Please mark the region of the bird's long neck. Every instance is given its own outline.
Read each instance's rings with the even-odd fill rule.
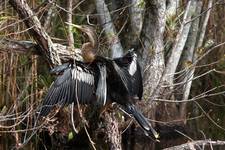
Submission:
[[[92,27],[88,26],[83,26],[79,29],[85,33],[86,33],[87,37],[89,42],[83,44],[82,47],[82,57],[83,55],[84,62],[88,63],[92,63],[95,59],[95,57],[97,50],[96,52],[97,46],[97,36],[94,29]]]
[[[96,48],[92,46],[93,45],[89,42],[84,44],[83,43],[82,50],[82,54],[84,61],[84,62],[89,63],[93,62],[95,59],[96,52]]]

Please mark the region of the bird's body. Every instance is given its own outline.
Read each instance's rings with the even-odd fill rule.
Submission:
[[[50,88],[46,96],[43,101],[40,113],[41,116],[45,116],[49,113],[53,106],[57,105],[64,106],[72,103],[89,104],[97,104],[103,106],[108,102],[115,102],[120,105],[123,110],[135,118],[135,119],[147,134],[153,134],[155,138],[159,138],[157,132],[152,128],[150,123],[146,119],[135,107],[134,102],[137,99],[141,100],[142,98],[143,89],[141,71],[140,67],[137,60],[137,56],[135,52],[131,50],[126,54],[122,57],[114,59],[110,59],[105,57],[97,56],[96,53],[96,46],[95,42],[96,38],[91,30],[87,29],[86,27],[76,26],[87,34],[90,42],[84,43],[82,47],[82,55],[84,59],[84,62],[75,61],[75,63],[68,63],[59,67],[54,68],[52,72],[58,73],[59,72],[63,74],[57,77],[57,78]]]
[[[129,51],[126,55],[120,58],[114,59],[105,58],[98,55],[92,63],[77,62],[73,64],[68,63],[66,68],[65,65],[62,70],[63,74],[57,77],[57,78],[50,88],[46,96],[43,101],[42,108],[40,111],[40,116],[46,116],[55,105],[64,106],[73,103],[71,102],[82,104],[97,104],[103,106],[108,102],[115,102],[120,105],[123,110],[133,116],[144,130],[148,132],[152,132],[154,136],[158,136],[157,134],[143,115],[135,108],[134,101],[138,97],[140,101],[142,97],[143,88],[140,67],[136,59],[137,55],[133,51]]]
[[[83,43],[82,50],[82,56],[84,60],[85,63],[90,63],[94,61],[95,59],[96,54],[95,51],[94,52],[90,43],[85,43],[84,45]]]
[[[138,85],[132,86],[132,82],[141,81],[141,79],[136,79],[129,74],[129,64],[132,59],[128,57],[136,57],[134,53],[134,56],[125,57],[120,59],[111,59],[99,56],[95,57],[95,60],[91,63],[85,63],[77,61],[75,64],[71,63],[68,63],[62,67],[59,67],[63,69],[54,68],[55,72],[52,73],[63,72],[63,74],[57,77],[57,78],[49,90],[42,104],[48,106],[41,111],[41,115],[47,115],[53,105],[58,104],[63,105],[78,101],[81,104],[86,104],[97,103],[100,105],[105,105],[107,98],[122,105],[126,104],[130,96],[134,97],[138,95],[141,100],[142,92],[142,82],[139,86],[140,90],[134,91],[133,87]],[[131,60],[125,60],[129,58]],[[123,65],[123,67],[119,66]]]

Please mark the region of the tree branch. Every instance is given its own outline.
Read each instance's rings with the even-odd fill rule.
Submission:
[[[164,73],[164,80],[168,82],[169,84],[173,84],[173,79],[182,53],[186,42],[191,25],[191,23],[187,24],[185,23],[190,20],[193,14],[193,10],[195,10],[196,1],[192,0],[190,1],[188,1],[183,18],[183,21],[180,28],[179,33],[178,33],[173,47],[171,51],[171,54],[168,61],[167,66]]]
[[[34,43],[30,41],[16,41],[5,39],[1,39],[0,42],[0,52],[4,52],[8,53],[12,52],[17,53],[26,53],[31,52],[33,54],[41,54],[40,51],[33,50],[31,49],[35,49],[39,46]]]
[[[23,54],[30,53],[34,55],[42,55],[41,50],[41,49],[39,46],[39,44],[34,43],[30,41],[17,41],[6,39],[1,39],[0,42],[0,52],[4,52],[9,53],[13,52],[14,53],[19,53]],[[74,59],[75,56],[76,60],[82,60],[81,54],[81,50],[79,49],[67,50],[70,49],[66,46],[60,45],[62,44],[53,43],[54,47],[55,47],[62,62],[67,62]]]
[[[211,9],[209,9],[210,8],[212,7],[213,0],[209,0],[208,7],[208,8],[209,10],[206,14],[204,20],[203,19],[203,24],[201,28],[200,28],[198,32],[197,31],[192,31],[195,37],[189,37],[193,40],[195,40],[193,44],[188,51],[190,51],[186,61],[188,61],[192,63],[192,65],[194,61],[195,63],[197,58],[197,51],[203,44],[203,40],[205,36],[206,29],[211,11]],[[184,100],[188,99],[191,88],[192,82],[194,77],[195,67],[191,67],[191,68],[185,77],[184,82],[188,82],[187,83],[184,87],[183,96],[183,100]],[[180,109],[181,116],[184,116],[186,111],[185,112],[186,107],[186,103],[182,103]],[[199,19],[198,19],[193,22],[193,30],[194,30],[195,26],[197,27],[199,22]],[[202,7],[202,2],[200,1],[198,1],[197,5],[198,7]],[[197,43],[196,44],[197,32],[199,35]],[[201,10],[200,8],[195,11]],[[200,14],[200,12],[197,13]]]
[[[47,13],[45,18],[43,19],[45,20],[43,24],[43,26],[47,33],[48,31],[48,34],[51,30],[51,25],[52,21],[51,23],[52,19],[52,18],[55,14],[53,10],[53,7],[49,7],[48,12],[45,13]]]
[[[106,4],[104,0],[95,0],[96,8],[99,15],[101,24],[106,36],[111,48],[111,57],[114,58],[122,56],[123,52],[123,49],[119,39],[117,35],[116,30],[115,28],[112,20],[108,9]]]
[[[30,33],[41,48],[42,53],[47,57],[48,62],[52,65],[57,65],[61,64],[56,48],[55,48],[51,39],[44,29],[45,28],[42,28],[41,24],[37,17],[30,8],[25,0],[9,0],[9,2],[17,12],[22,20],[23,18],[24,20],[24,22],[27,27],[28,28],[32,27],[29,31]]]
[[[190,150],[191,147],[195,149],[196,146],[206,146],[206,145],[210,146],[210,145],[214,146],[221,145],[225,145],[225,141],[219,141],[203,140],[199,140],[197,141],[190,142],[180,145],[176,146],[163,149],[164,150],[181,150],[179,149],[186,150]]]
[[[185,83],[183,87],[183,98],[181,99],[185,100],[188,99],[189,96],[192,83],[191,79],[192,80],[194,76],[194,72],[192,70],[194,69],[188,69],[189,65],[187,64],[192,63],[192,61],[194,56],[194,52],[197,39],[199,27],[199,23],[200,19],[197,19],[193,21],[189,35],[188,40],[187,38],[186,49],[184,52],[183,65],[183,69],[187,69],[187,73],[186,73],[184,78],[182,82],[184,82]],[[188,103],[182,103],[180,107],[180,114],[182,118],[185,118],[186,112],[186,104]],[[202,9],[202,5],[203,5],[202,1],[198,1],[196,5],[197,5],[196,10],[196,15],[200,14]]]
[[[72,11],[73,1],[71,0],[67,0],[67,11],[68,9],[67,16],[67,22],[69,23],[68,26],[68,43],[69,47],[74,48],[74,39],[72,30],[72,26],[70,24],[74,23],[72,21]]]

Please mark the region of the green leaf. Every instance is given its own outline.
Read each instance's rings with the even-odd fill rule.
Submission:
[[[73,133],[74,132],[69,132],[68,137],[68,141],[72,140],[74,136]]]

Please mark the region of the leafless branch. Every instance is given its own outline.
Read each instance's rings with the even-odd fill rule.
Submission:
[[[68,26],[68,42],[69,48],[70,46],[73,50],[74,46],[74,39],[72,30],[72,26],[70,24],[74,23],[72,21],[72,16],[73,18],[72,14],[72,10],[73,2],[72,0],[68,0],[67,3],[67,9],[69,13],[67,13],[67,22],[69,23]]]
[[[187,40],[186,46],[187,48],[184,52],[183,64],[183,68],[187,67],[187,63],[192,62],[194,54],[195,47],[197,39],[198,34],[197,33],[199,26],[199,19],[193,21],[189,35],[188,39]],[[189,80],[192,80],[194,75],[194,72],[191,70],[186,73],[184,78],[182,82],[186,82],[185,83],[183,87],[183,98],[181,99],[187,100],[189,96],[192,83],[193,82]],[[182,103],[180,107],[180,115],[182,116],[186,115],[186,103]],[[196,12],[198,15],[201,11],[203,3],[201,1],[197,1],[199,2],[196,2]]]
[[[209,145],[208,146],[212,145],[215,146],[221,145],[225,145],[225,141],[218,141],[220,140],[216,141],[211,141],[210,139],[208,140],[201,140],[189,142],[184,144],[172,147],[166,148],[163,150],[178,150],[182,149],[184,150],[188,150],[192,147],[201,146]]]
[[[200,17],[209,11],[211,11],[211,9],[219,4],[221,4],[220,2],[224,2],[222,1],[224,0],[220,0],[216,1],[211,7],[209,7],[200,14],[190,20],[191,21],[185,22],[187,23],[191,22]],[[222,5],[223,4],[225,3],[222,3]]]
[[[12,53],[30,54],[38,55],[42,55],[39,45],[30,41],[16,41],[8,39],[1,39],[0,42],[0,52],[4,52],[9,53],[14,52]],[[62,62],[68,62],[66,61],[71,60],[75,59],[78,60],[82,60],[81,54],[81,50],[79,49],[74,49],[68,50],[71,48],[67,48],[69,47],[57,43],[53,43],[54,46],[57,51],[60,58]]]
[[[200,94],[190,99],[186,99],[178,100],[180,99],[175,100],[167,99],[157,99],[159,98],[153,99],[160,102],[174,103],[178,103],[191,102],[201,99],[213,96],[220,95],[225,93],[225,91],[217,92],[213,93],[209,93],[212,92],[225,86],[225,85],[220,85],[222,86],[215,87],[204,92],[203,92]]]
[[[34,27],[29,30],[30,33],[38,44],[40,45],[42,52],[43,53],[44,53],[47,58],[48,62],[52,65],[57,65],[61,64],[61,59],[60,61],[58,53],[57,51],[53,44],[52,40],[51,39],[44,29],[45,28],[42,28],[41,24],[37,17],[30,8],[25,0],[9,0],[9,2],[17,12],[19,14],[20,18],[25,19],[24,22],[27,27],[27,28]]]
[[[214,125],[220,129],[223,129],[221,130],[225,131],[225,128],[224,128],[215,122],[205,111],[198,102],[194,101],[194,102],[201,110],[205,115]]]
[[[203,45],[203,41],[205,36],[206,29],[208,22],[211,11],[210,7],[211,9],[213,2],[213,0],[209,0],[208,5],[208,9],[209,9],[206,14],[204,19],[203,22],[202,26],[199,32],[200,35],[199,36],[198,42],[196,47],[199,48]]]

